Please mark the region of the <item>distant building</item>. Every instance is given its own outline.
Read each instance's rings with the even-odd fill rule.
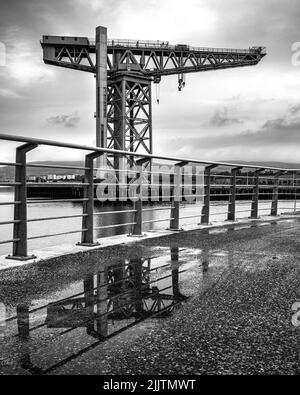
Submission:
[[[55,174],[51,174],[47,175],[47,181],[51,181],[49,182],[53,181],[52,182],[57,180],[57,175]]]
[[[37,182],[37,178],[38,177],[34,176],[30,175],[32,176],[27,176],[27,181],[30,182]]]
[[[82,178],[82,176],[80,175],[71,174],[63,175],[51,174],[47,174],[49,175],[45,175],[33,176],[34,175],[27,176],[27,182],[39,182],[43,183],[48,182],[66,182],[70,181],[79,180],[79,182]]]

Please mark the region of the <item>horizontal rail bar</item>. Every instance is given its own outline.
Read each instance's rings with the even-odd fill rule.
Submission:
[[[133,173],[135,174],[139,172],[139,170],[130,169],[126,170],[119,169],[107,168],[100,168],[94,167],[93,171],[94,170],[106,172],[110,171],[108,172],[121,173]],[[145,174],[149,173],[145,168]]]
[[[49,168],[62,169],[66,169],[83,170],[89,170],[89,168],[87,167],[73,166],[59,165],[41,164],[35,164],[29,163],[25,165],[27,166],[25,167],[38,168]]]
[[[6,244],[18,241],[21,239],[18,238],[16,239],[7,240],[3,241],[0,241],[0,244]]]
[[[48,217],[40,218],[28,219],[27,221],[28,223],[33,222],[43,221],[54,220],[64,219],[75,218],[81,218],[85,216],[87,216],[87,214],[79,214],[77,215],[60,216],[54,217]]]
[[[203,203],[199,204],[195,204],[195,202],[190,203],[188,202],[179,202],[182,203],[181,207],[186,210],[190,209],[201,208],[203,207]],[[227,201],[223,204],[227,204],[228,203]]]
[[[228,212],[227,211],[225,212],[220,212],[214,213],[210,213],[210,215],[215,215],[213,216],[218,215],[227,215]]]
[[[214,174],[211,173],[210,176],[212,178],[218,177],[219,178],[224,178],[228,179],[233,178],[233,176],[229,174],[228,175]],[[240,176],[236,175],[236,179],[237,178]]]
[[[198,218],[204,216],[204,214],[203,216],[200,212],[198,215],[185,216],[181,216],[178,218],[183,219]]]
[[[0,186],[10,187],[14,187],[17,186],[22,185],[22,183],[16,182],[0,182]]]
[[[281,207],[277,208],[280,210],[294,210],[294,207]]]
[[[86,229],[82,229],[73,231],[59,233],[53,234],[44,235],[28,237],[28,240],[33,240],[43,238],[53,237],[65,235],[76,233],[86,232],[88,230]]]
[[[177,195],[175,196],[182,197],[203,197],[207,195],[203,194],[184,194],[182,195]]]
[[[278,202],[289,202],[287,201],[293,202],[293,200],[292,199],[288,200],[284,199],[279,199]]]
[[[231,196],[231,194],[229,193],[225,194],[221,193],[222,194],[216,193],[218,194],[212,194],[211,192],[211,196],[217,197],[220,196]]]
[[[161,184],[147,184],[143,183],[142,185],[141,183],[141,186],[156,187],[163,187],[165,188],[170,187],[174,187],[174,184],[163,183]]]
[[[136,210],[126,210],[122,211],[122,210],[120,211],[116,211],[100,212],[94,212],[94,215],[100,215],[115,214],[131,213],[134,213],[138,211]]]
[[[22,221],[18,220],[10,220],[12,221],[8,221],[0,222],[0,226],[3,225],[7,225],[12,224],[19,223]]]
[[[300,168],[289,168],[289,169],[250,164],[242,164],[225,162],[207,161],[203,161],[195,159],[180,158],[174,157],[160,156],[149,154],[140,154],[133,152],[103,148],[93,146],[65,143],[61,142],[42,139],[32,138],[27,138],[22,136],[18,136],[6,134],[0,134],[0,140],[4,140],[9,141],[30,143],[39,145],[52,146],[57,147],[74,149],[86,151],[98,152],[119,155],[135,157],[140,157],[152,159],[167,160],[171,161],[194,163],[211,165],[210,164],[221,166],[249,168],[269,170],[286,171],[290,172],[292,171],[296,172],[300,172]]]
[[[149,211],[147,212],[157,211],[168,210],[175,207],[170,206],[167,206],[167,207],[149,208],[143,208],[144,213],[145,212]]]
[[[213,188],[213,187],[216,188],[221,187],[225,188],[229,188],[233,185],[229,184],[211,184],[210,187]]]
[[[133,223],[129,223],[119,224],[104,226],[94,227],[94,230],[105,229],[119,227],[127,226],[131,226],[136,224],[134,221]]]
[[[49,203],[55,203],[72,202],[83,202],[89,200],[86,198],[83,198],[79,199],[56,199],[38,200],[39,199],[33,200],[27,200],[27,203],[32,204],[36,203],[40,204]]]
[[[15,201],[17,202],[0,202],[0,206],[9,205],[17,205],[22,203],[19,201]]]
[[[3,166],[21,166],[21,163],[11,162],[0,162],[0,165]]]
[[[157,172],[149,171],[145,170],[145,173],[149,175],[155,174],[158,175],[174,175],[174,172]],[[185,172],[184,174],[186,174]]]
[[[149,220],[143,221],[144,225],[146,223],[152,223],[161,222],[165,222],[175,219],[173,218],[165,218],[167,219],[163,219]]]
[[[89,183],[85,183],[77,182],[78,183],[73,182],[69,181],[71,182],[31,182],[27,183],[30,185],[34,185],[43,186],[51,185],[58,186],[56,185],[63,186],[73,186],[78,187],[91,185]]]

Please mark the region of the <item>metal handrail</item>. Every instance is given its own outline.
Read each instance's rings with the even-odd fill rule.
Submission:
[[[236,214],[250,211],[251,218],[256,219],[260,211],[264,212],[271,210],[271,215],[277,215],[279,198],[283,195],[288,199],[295,198],[294,213],[296,209],[300,186],[295,176],[299,172],[300,168],[282,168],[266,166],[258,164],[243,164],[192,159],[138,153],[34,138],[4,134],[0,134],[0,140],[27,143],[17,147],[16,162],[0,162],[1,166],[15,166],[15,179],[10,182],[1,181],[0,186],[14,187],[14,201],[8,202],[0,202],[0,205],[12,205],[15,209],[13,219],[0,222],[1,226],[11,225],[15,228],[12,240],[1,241],[0,244],[13,243],[13,254],[9,258],[18,259],[29,259],[33,256],[27,256],[27,241],[51,237],[81,233],[81,245],[88,246],[98,246],[94,241],[94,231],[116,228],[125,228],[132,227],[132,235],[143,236],[143,225],[169,221],[171,230],[180,230],[179,222],[183,219],[200,218],[202,224],[209,224],[210,216],[227,215],[227,220],[234,220]],[[94,212],[94,203],[100,199],[94,197],[95,188],[102,184],[94,176],[94,171],[98,169],[94,165],[94,160],[102,154],[134,158],[138,160],[165,161],[172,165],[170,172],[149,171],[140,165],[136,169],[120,170],[129,173],[135,173],[136,177],[132,181],[139,180],[137,195],[132,209],[126,210]],[[73,166],[54,164],[26,163],[26,153],[39,146],[47,146],[70,149],[86,152],[84,166]],[[79,214],[27,219],[27,204],[57,202],[77,202],[82,204],[83,213]],[[26,178],[25,168],[36,168],[72,169],[84,172],[82,182],[71,180],[67,182],[32,182]],[[69,199],[27,200],[26,187],[29,186],[64,186],[80,188],[84,197]],[[27,236],[27,225],[34,222],[59,220],[71,218],[82,218],[82,224],[81,229],[40,235]],[[94,217],[99,216],[121,214],[133,214],[126,218],[127,223],[119,223],[94,226]],[[195,215],[180,215],[180,205],[186,206],[190,198],[201,198],[201,210]],[[151,197],[157,197],[152,194],[153,187],[159,187],[161,191],[158,196],[160,202],[169,202],[168,207],[154,207],[148,208],[142,207]],[[198,172],[190,173],[186,165],[200,165],[203,172],[203,182],[187,180],[181,176],[197,176]],[[221,204],[212,204],[211,194],[211,188],[215,189],[214,198],[223,201],[222,205],[228,205],[228,210],[224,212],[210,212],[210,208]],[[169,210],[170,214],[167,218],[143,218],[143,212]],[[244,197],[251,198],[251,207],[247,210],[236,210],[236,200]],[[149,181],[150,174],[172,175],[171,179],[167,180],[162,177],[161,181]],[[271,209],[258,206],[260,201],[272,201]],[[103,167],[101,171],[119,172],[119,170]],[[247,184],[239,184],[239,178],[247,178]],[[130,186],[131,182],[120,182],[118,186]],[[219,166],[220,175],[210,171]],[[152,192],[146,196],[142,193],[145,188]],[[240,175],[239,172],[246,169],[249,175]],[[260,183],[264,180],[272,180],[272,184]],[[225,169],[231,171],[228,175],[222,173]],[[215,180],[222,177],[228,179],[228,183],[224,180]],[[203,188],[203,193],[199,193],[198,187]],[[285,211],[293,208],[280,208]],[[117,185],[109,183],[104,185]],[[163,193],[168,188],[167,194]]]
[[[47,140],[43,139],[31,138],[20,136],[5,134],[0,134],[0,140],[5,140],[9,141],[29,143],[41,145],[50,146],[73,149],[94,152],[105,153],[115,155],[121,155],[134,157],[139,158],[156,159],[170,161],[181,162],[185,162],[203,165],[214,165],[230,167],[239,167],[257,169],[272,170],[290,172],[294,171],[296,172],[300,172],[300,168],[283,168],[266,166],[262,165],[248,164],[244,164],[228,162],[213,161],[207,160],[207,161],[190,158],[171,157],[169,156],[146,154],[140,154],[133,152],[103,148],[93,146],[65,143],[57,141]]]

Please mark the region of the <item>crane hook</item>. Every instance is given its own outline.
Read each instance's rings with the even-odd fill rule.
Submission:
[[[183,88],[184,88],[186,83],[185,82],[185,75],[182,73],[178,75],[178,90],[181,91],[182,89]]]
[[[160,86],[158,82],[156,85],[156,96],[157,104],[161,103],[160,102]]]

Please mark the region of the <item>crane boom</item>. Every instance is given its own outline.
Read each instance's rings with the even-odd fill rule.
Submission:
[[[175,45],[171,45],[167,42],[153,41],[113,40],[107,40],[107,61],[108,75],[112,75],[117,71],[138,72],[146,76],[158,77],[177,74],[198,72],[216,69],[222,69],[255,65],[266,55],[265,47],[252,47],[248,49],[243,49],[191,47],[183,44]],[[52,65],[70,68],[93,73],[97,72],[94,60],[91,55],[96,53],[96,48],[95,41],[84,37],[44,36],[41,42],[44,52],[44,62]],[[121,54],[116,62],[111,61],[117,53]]]

